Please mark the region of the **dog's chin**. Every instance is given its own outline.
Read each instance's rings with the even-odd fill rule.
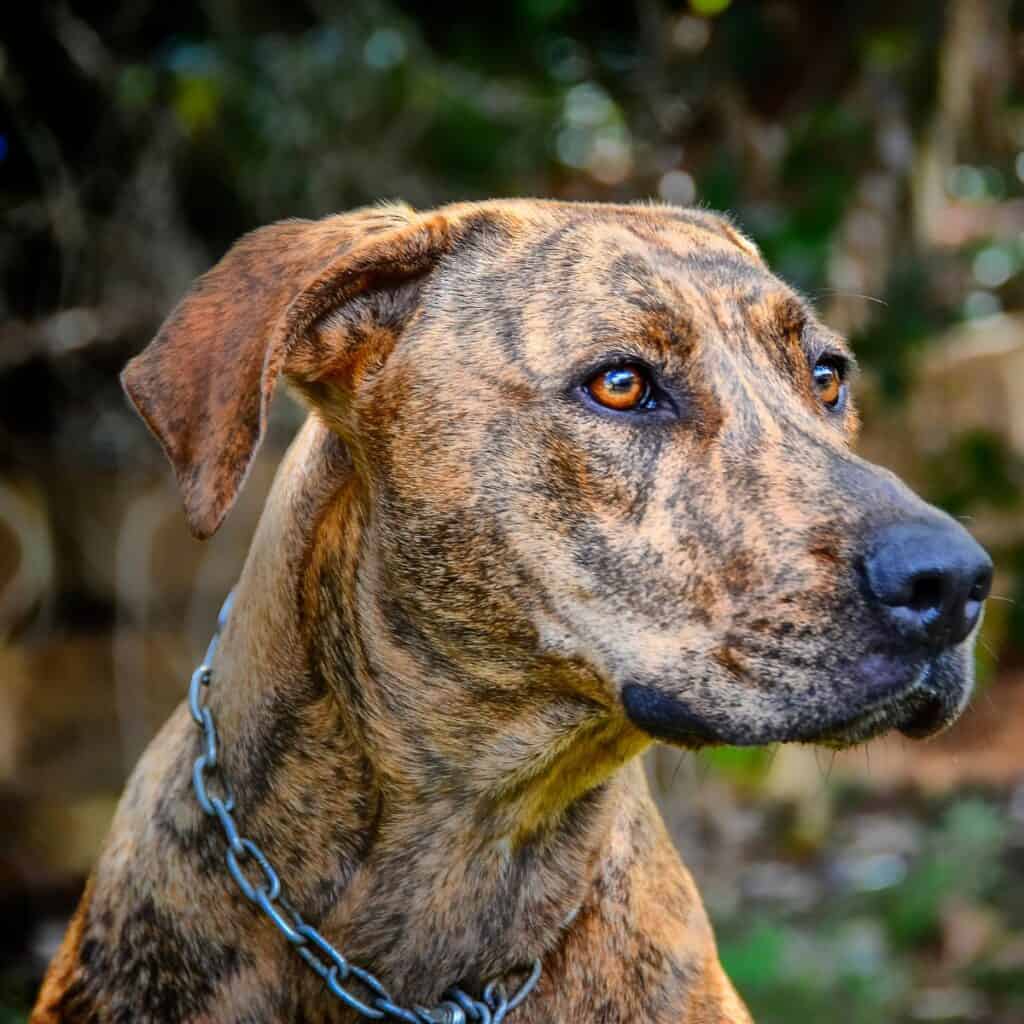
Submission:
[[[912,739],[923,739],[943,731],[957,719],[969,700],[973,687],[973,674],[969,652],[959,649],[943,653],[921,665],[906,684],[891,691],[861,711],[824,729],[809,740],[823,745],[843,747],[859,744],[891,730],[895,730]]]
[[[924,738],[940,731],[950,724],[957,714],[947,697],[929,685],[933,665],[926,666],[905,690],[852,716],[827,725],[819,731],[807,737],[807,741],[826,746],[841,748],[863,743],[894,729],[912,738]]]
[[[834,709],[812,711],[800,705],[799,694],[791,694],[784,707],[776,709],[765,703],[747,714],[734,705],[728,710],[720,707],[703,714],[691,707],[684,696],[672,695],[657,687],[634,683],[622,687],[622,705],[632,723],[660,741],[689,749],[722,744],[745,746],[784,742],[813,743],[838,749],[862,743],[893,730],[918,740],[940,732],[954,722],[968,702],[973,686],[971,650],[967,644],[922,661],[867,656],[852,668],[848,685],[835,686]]]

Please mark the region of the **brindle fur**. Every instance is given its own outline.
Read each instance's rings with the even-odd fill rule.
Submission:
[[[374,970],[403,1004],[432,1003],[454,982],[468,987],[542,957],[543,981],[514,1017],[517,1024],[652,1022],[738,1024],[750,1018],[721,969],[702,903],[653,806],[636,756],[652,742],[622,711],[627,692],[684,745],[819,738],[874,705],[856,662],[875,626],[851,565],[869,518],[920,504],[895,478],[849,453],[856,415],[831,416],[815,398],[808,369],[821,345],[841,346],[728,221],[701,210],[507,200],[449,207],[424,215],[399,205],[268,227],[245,237],[189,294],[125,375],[126,389],[174,463],[194,532],[208,537],[228,512],[261,437],[275,380],[283,374],[312,410],[280,469],[240,581],[209,691],[242,827],[281,870],[289,901],[353,960]],[[200,737],[182,706],[152,743],[130,780],[105,847],[30,1022],[354,1022],[227,878],[221,832],[200,813],[189,784]],[[642,424],[587,408],[575,385],[611,355],[646,359],[670,385],[680,416]]]

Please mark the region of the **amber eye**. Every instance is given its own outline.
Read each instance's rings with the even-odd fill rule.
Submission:
[[[825,406],[831,409],[836,409],[841,405],[845,395],[846,386],[843,379],[842,367],[830,358],[826,358],[818,361],[813,370],[814,386],[819,398]]]
[[[650,406],[651,399],[651,388],[648,376],[642,368],[634,365],[624,365],[601,371],[588,381],[585,387],[592,398],[600,404],[610,409],[618,411],[630,411]]]

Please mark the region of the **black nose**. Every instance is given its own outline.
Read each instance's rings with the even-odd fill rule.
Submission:
[[[878,530],[871,539],[864,565],[867,587],[888,621],[902,637],[913,642],[935,647],[948,647],[959,643],[967,637],[978,621],[983,603],[989,592],[992,578],[992,562],[986,552],[956,522],[937,519],[893,523]]]

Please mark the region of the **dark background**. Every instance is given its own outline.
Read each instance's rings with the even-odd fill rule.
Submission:
[[[125,773],[183,689],[245,551],[270,475],[300,415],[287,398],[276,405],[274,431],[237,512],[210,544],[190,540],[160,453],[122,400],[116,375],[186,288],[239,234],[277,217],[316,216],[389,197],[421,205],[500,194],[624,200],[653,196],[731,210],[781,275],[810,295],[831,324],[850,335],[865,367],[863,453],[894,468],[968,524],[995,554],[999,571],[978,651],[980,694],[963,723],[927,745],[888,740],[837,758],[805,749],[653,755],[649,766],[661,804],[716,920],[724,961],[761,1022],[1021,1021],[1024,1017],[1024,376],[1024,2],[995,0],[817,2],[509,0],[502,4],[238,1],[7,4],[0,18],[0,824],[0,1022],[20,1022],[108,824]]]

